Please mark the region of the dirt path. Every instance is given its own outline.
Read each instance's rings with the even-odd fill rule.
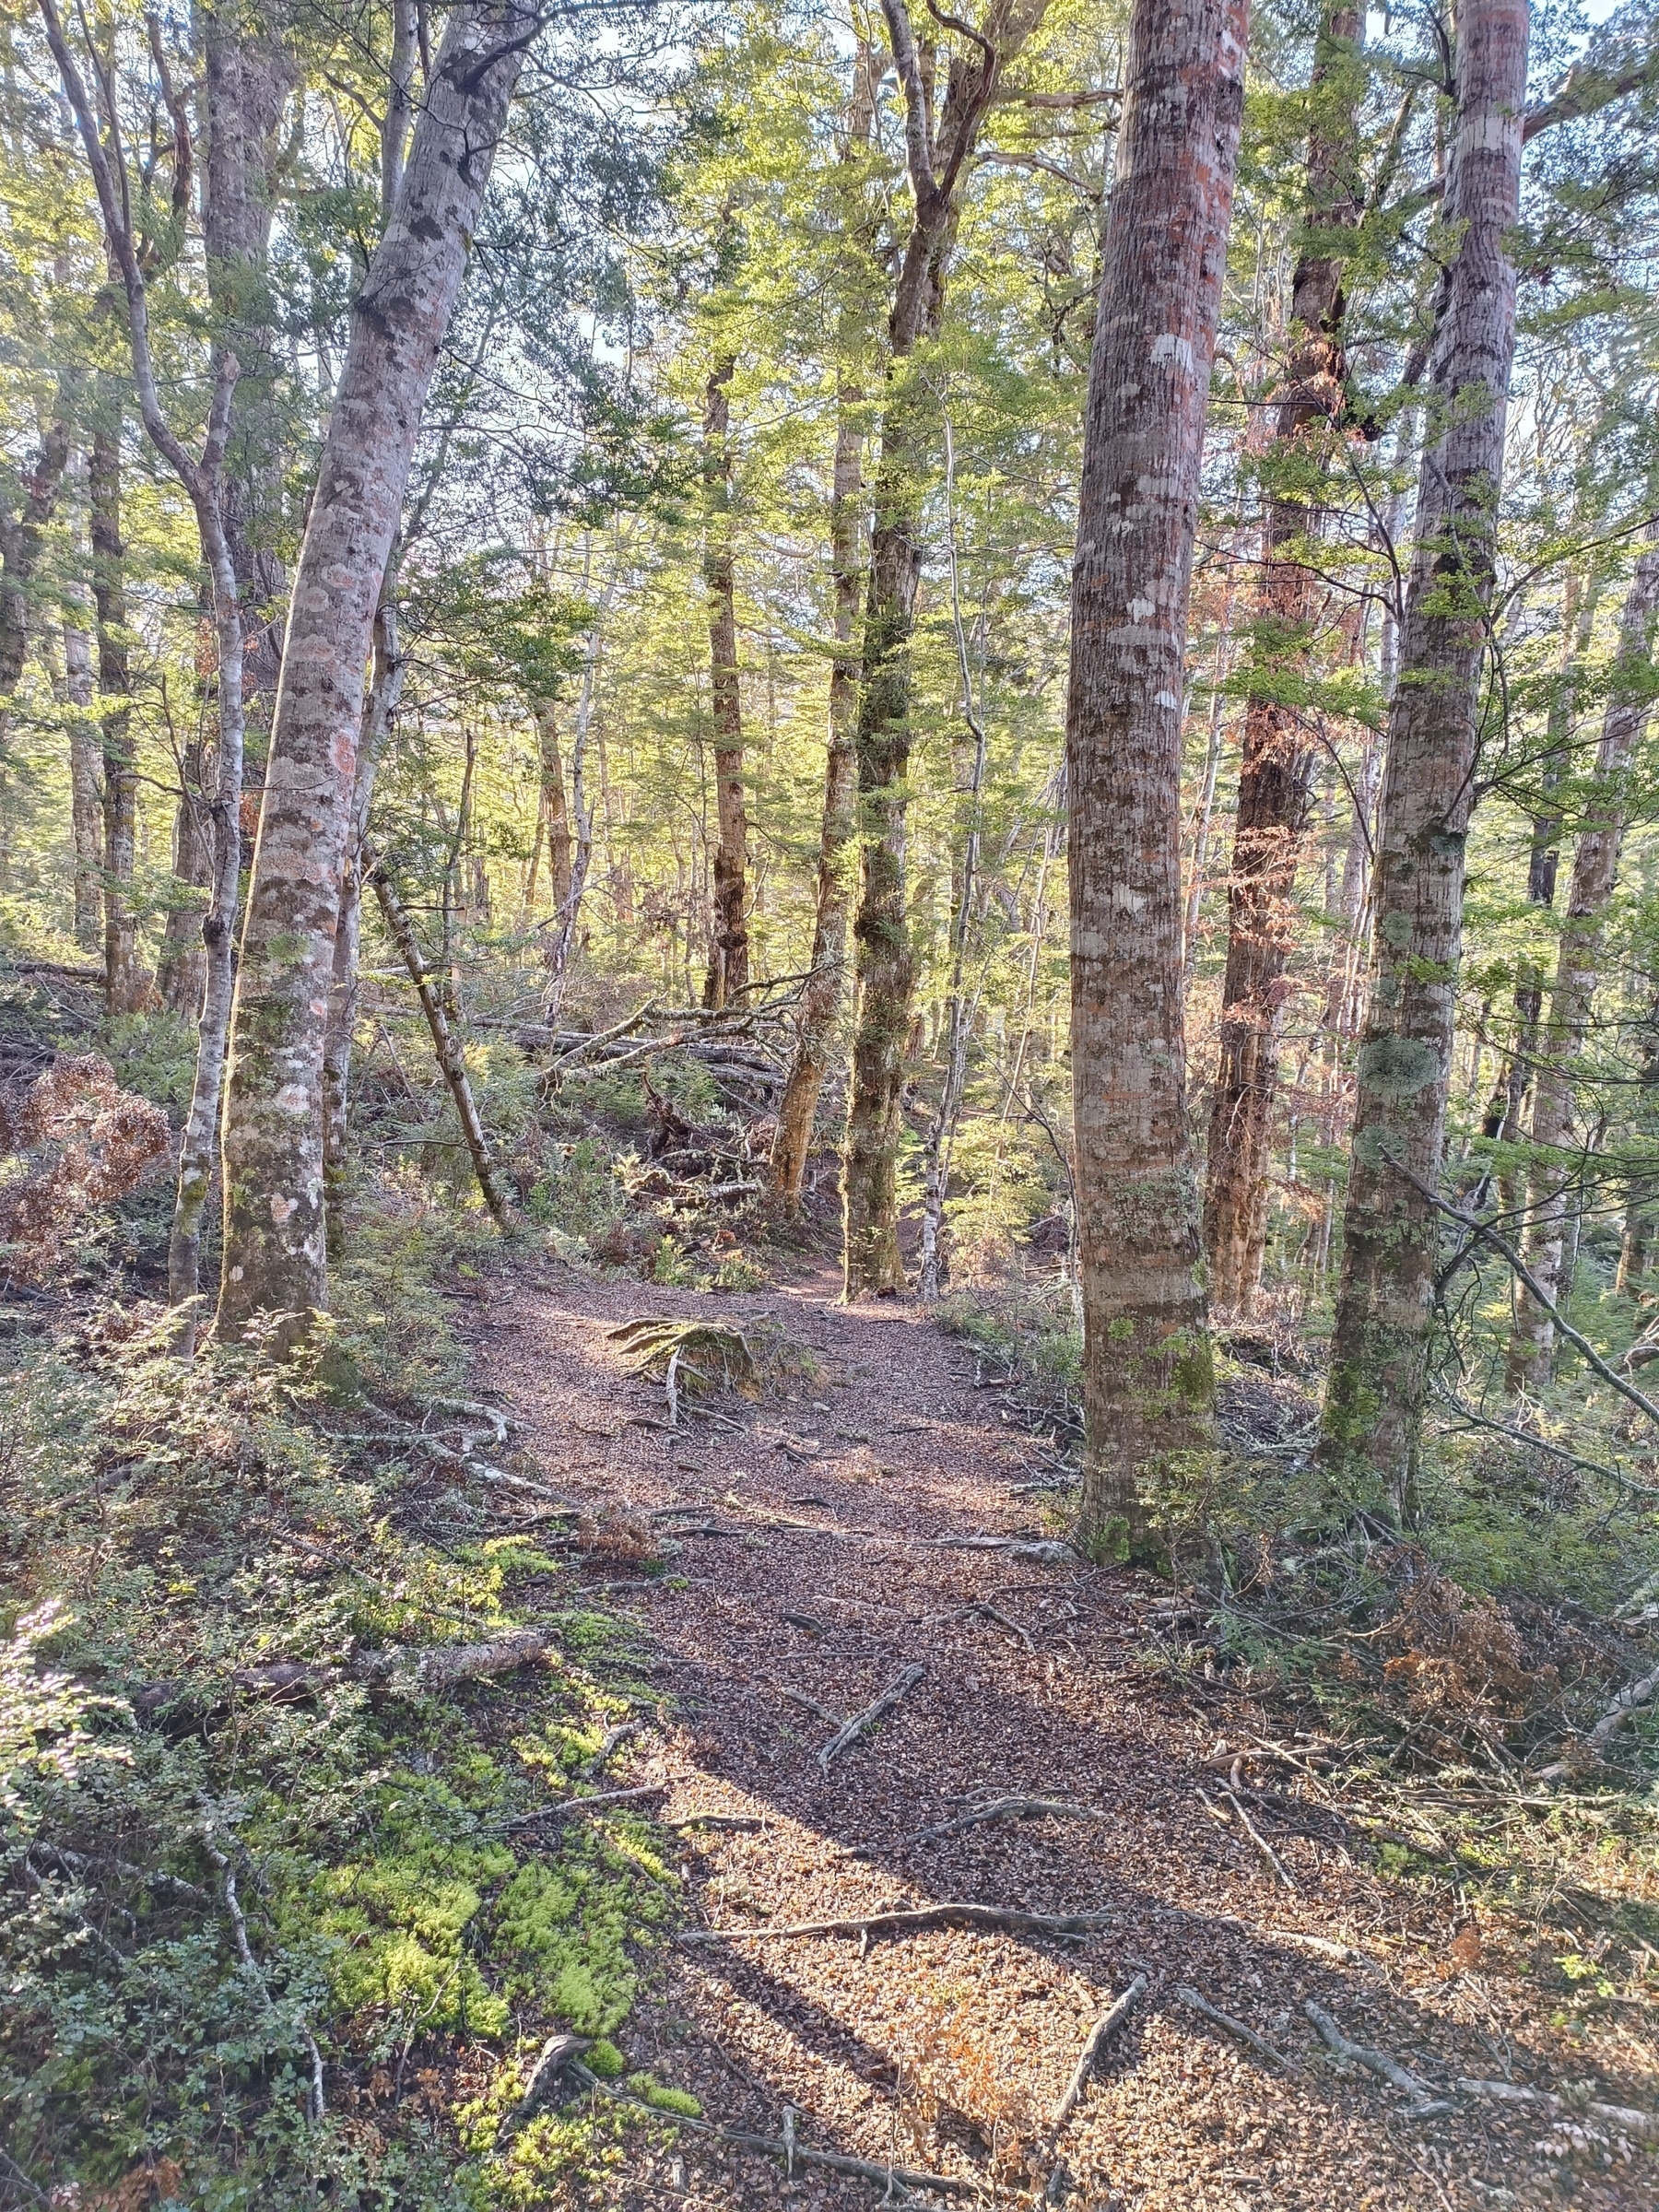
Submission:
[[[1447,1924],[1442,1892],[1381,1877],[1350,1856],[1341,1808],[1290,1771],[1241,1794],[1295,1887],[1285,1887],[1218,1803],[1233,1747],[1274,1723],[1244,1697],[1147,1674],[1135,1654],[1168,1598],[1149,1578],[947,1545],[969,1535],[1044,1536],[1038,1451],[971,1385],[972,1354],[910,1309],[841,1310],[827,1273],[779,1291],[712,1299],[554,1269],[494,1291],[475,1335],[478,1379],[513,1405],[550,1479],[593,1508],[695,1509],[673,1577],[618,1598],[648,1630],[671,1715],[609,1771],[614,1784],[665,1781],[665,1818],[715,1813],[726,1825],[679,1830],[688,1928],[747,1929],[953,1900],[1110,1919],[1082,1938],[950,1927],[861,1943],[841,1935],[677,1946],[628,2038],[629,2058],[694,2093],[724,2125],[776,2137],[792,2105],[802,2145],[959,2176],[1000,2177],[1003,2202],[1017,2197],[1094,2022],[1139,1971],[1147,1996],[1112,2041],[1057,2145],[1078,2206],[1191,2212],[1652,2206],[1652,2154],[1564,2152],[1546,2116],[1480,2101],[1430,2119],[1406,2119],[1406,2097],[1360,2069],[1335,2070],[1302,2008],[1312,1998],[1358,2042],[1382,2048],[1442,2088],[1459,2076],[1598,2079],[1597,2096],[1653,2109],[1655,2083],[1611,2073],[1606,2050],[1571,2049],[1511,1969],[1500,1936]],[[663,1413],[662,1393],[629,1380],[606,1330],[635,1312],[777,1317],[818,1367],[792,1396],[744,1407],[742,1434],[698,1421],[678,1436],[635,1421]],[[685,2133],[672,2148],[634,2130],[615,2201],[626,2206],[873,2206],[879,2184],[759,2157]],[[1063,1800],[1102,1817],[1009,1818],[918,1841],[917,1831],[1009,1794]],[[912,1665],[926,1671],[882,1723],[821,1771],[817,1754],[841,1718],[859,1711]],[[1289,2061],[1284,2073],[1184,2006],[1182,1984],[1253,2029]]]

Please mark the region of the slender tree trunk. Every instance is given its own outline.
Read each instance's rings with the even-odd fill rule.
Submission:
[[[51,423],[23,484],[22,512],[0,520],[0,700],[9,700],[22,676],[31,625],[34,582],[69,454],[68,421],[61,417]]]
[[[1247,0],[1200,0],[1182,12],[1159,0],[1135,0],[1089,375],[1072,606],[1072,655],[1067,705],[1075,1172],[1084,1330],[1085,1465],[1078,1537],[1095,1556],[1123,1558],[1150,1551],[1156,1494],[1180,1486],[1212,1441],[1213,1378],[1200,1274],[1199,1206],[1186,1130],[1180,775],[1186,632],[1203,441],[1242,110]]]
[[[355,771],[351,818],[344,859],[323,1065],[324,1171],[326,1247],[331,1261],[342,1257],[346,1250],[345,1208],[347,1188],[350,1077],[356,1020],[364,857],[378,765],[400,700],[405,664],[398,644],[394,573],[390,568],[375,616],[372,666]]]
[[[427,971],[411,919],[402,906],[384,872],[364,846],[363,854],[368,879],[372,882],[385,924],[415,985],[429,1030],[438,1064],[449,1088],[485,1204],[499,1227],[505,1230],[511,1224],[511,1214],[494,1171],[465,1067],[463,1049],[452,1028],[443,988]]]
[[[1465,0],[1458,18],[1458,108],[1443,212],[1455,245],[1432,347],[1414,549],[1400,637],[1400,675],[1392,703],[1373,899],[1373,949],[1368,1016],[1357,1064],[1357,1101],[1342,1266],[1321,1454],[1331,1500],[1414,1519],[1438,1222],[1428,1196],[1441,1169],[1461,937],[1465,845],[1477,757],[1478,691],[1495,554],[1497,507],[1515,327],[1515,275],[1505,248],[1517,217],[1528,25],[1525,0]]]
[[[290,1344],[326,1298],[322,1093],[324,1046],[364,688],[373,620],[430,378],[453,311],[471,239],[532,24],[517,5],[461,5],[452,13],[425,98],[394,212],[373,256],[354,314],[294,589],[241,954],[224,1138],[226,1227],[219,1326],[232,1337],[259,1312],[291,1314],[276,1341]]]
[[[194,896],[186,902],[184,894],[199,892],[211,882],[212,860],[208,841],[204,833],[202,795],[206,747],[194,742],[185,748],[181,764],[182,788],[175,812],[171,860],[173,889],[166,919],[156,980],[157,991],[165,1008],[193,1021],[199,1016],[206,979],[206,955],[201,934],[201,907]]]
[[[1622,615],[1619,657],[1575,855],[1547,1025],[1541,1036],[1530,1137],[1534,1153],[1524,1255],[1546,1296],[1554,1303],[1565,1295],[1567,1255],[1576,1210],[1570,1201],[1574,1162],[1566,1158],[1574,1110],[1575,1071],[1588,1034],[1601,964],[1606,909],[1612,897],[1629,807],[1626,785],[1632,759],[1645,734],[1650,713],[1651,651],[1659,602],[1659,546],[1650,543],[1638,562]],[[1553,1321],[1524,1286],[1520,1286],[1506,1368],[1508,1392],[1536,1393],[1550,1381],[1555,1347]]]
[[[817,1110],[842,1000],[851,886],[848,860],[855,828],[856,767],[854,728],[858,684],[855,630],[860,587],[858,505],[863,435],[858,410],[863,394],[848,383],[840,391],[831,502],[832,621],[836,650],[830,678],[825,789],[810,973],[803,991],[794,1055],[780,1107],[771,1164],[772,1194],[789,1212],[798,1212]]]
[[[572,846],[556,706],[552,700],[537,700],[535,711],[539,759],[539,826],[547,843],[553,905],[556,915],[563,912],[571,894],[572,868]]]
[[[108,379],[104,397],[115,418],[94,431],[88,466],[92,575],[98,652],[98,687],[101,700],[104,838],[104,940],[106,1007],[112,1016],[135,1012],[146,1002],[149,985],[138,964],[137,923],[132,903],[135,852],[137,779],[132,713],[121,517],[122,477],[120,406]]]
[[[96,716],[92,640],[88,629],[72,618],[83,611],[78,600],[66,614],[64,629],[65,698],[69,725],[73,841],[75,856],[74,927],[77,946],[97,953],[102,945],[102,747]]]
[[[718,363],[706,390],[703,468],[709,512],[702,572],[708,605],[718,834],[713,862],[713,933],[703,1004],[713,1009],[742,999],[748,984],[748,940],[746,911],[747,818],[745,799],[742,720],[735,608],[735,570],[732,536],[733,470],[729,436],[729,388],[735,362],[728,355]]]
[[[1317,539],[1324,523],[1318,502],[1345,397],[1343,261],[1332,251],[1333,234],[1350,230],[1357,218],[1355,167],[1356,107],[1349,58],[1363,29],[1359,8],[1339,0],[1322,25],[1312,82],[1304,245],[1293,274],[1289,382],[1279,401],[1274,438],[1280,477],[1268,494],[1255,627],[1258,647],[1271,660],[1270,681],[1247,695],[1238,809],[1229,896],[1229,946],[1220,1018],[1220,1054],[1210,1118],[1204,1228],[1212,1294],[1221,1307],[1248,1312],[1259,1285],[1264,1254],[1279,1039],[1295,926],[1293,893],[1309,813],[1316,752],[1308,714],[1293,694],[1309,677],[1324,586],[1295,549],[1298,539]],[[1312,496],[1287,488],[1285,477],[1293,468],[1321,479]]]
[[[882,0],[904,98],[912,213],[888,324],[889,367],[875,490],[861,683],[854,735],[863,865],[854,932],[857,1006],[842,1171],[845,1295],[892,1295],[903,1288],[896,1190],[902,1079],[915,970],[906,915],[905,848],[911,694],[911,644],[921,566],[922,482],[933,413],[909,363],[917,345],[939,330],[947,270],[959,218],[959,182],[995,91],[1000,69],[1018,53],[1042,17],[1044,0],[993,0],[982,27],[983,44],[954,54],[937,129],[910,19],[901,0]]]

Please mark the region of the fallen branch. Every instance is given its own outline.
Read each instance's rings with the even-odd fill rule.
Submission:
[[[1329,2013],[1311,1999],[1305,2001],[1303,2010],[1328,2048],[1342,2060],[1360,2065],[1420,2102],[1431,2095],[1426,2085],[1385,2053],[1350,2041]]]
[[[958,1833],[981,1824],[1031,1816],[1100,1821],[1110,1817],[1104,1812],[1088,1806],[1040,1797],[1011,1795],[998,1799],[944,1822],[930,1826],[899,1843],[900,1850]]]
[[[786,2136],[770,2138],[680,2113],[671,2112],[607,2084],[577,2061],[571,2067],[588,2089],[610,2100],[640,2109],[653,2118],[784,2159],[786,2163],[812,2165],[890,2185],[896,2182],[908,2189],[925,2188],[963,2194],[977,2190],[976,2181],[904,2169],[886,2162],[864,2159],[851,2155],[815,2150],[798,2143],[792,2127]]]
[[[1035,1646],[1032,1638],[1025,1629],[992,1603],[983,1600],[974,1602],[963,1608],[964,1613],[979,1615],[1002,1626],[1022,1643],[1027,1652],[1034,1652]]]
[[[413,1682],[421,1690],[429,1691],[515,1670],[543,1656],[556,1643],[556,1631],[547,1625],[511,1631],[498,1639],[467,1645],[440,1645],[413,1651],[396,1646],[385,1652],[364,1654],[353,1665],[353,1673],[365,1681],[379,1682],[394,1678],[413,1659]]]
[[[218,1850],[208,1836],[203,1838],[204,1853],[221,1874],[225,1907],[231,1923],[233,1937],[239,1959],[261,1994],[266,2010],[274,2014],[276,2009],[266,1980],[253,1952],[245,1919],[240,1903],[234,1872],[227,1855]],[[307,2119],[314,2125],[321,2122],[325,2113],[324,2070],[319,2048],[305,2019],[297,2017],[294,2022],[311,2059],[311,2077],[307,2092]]]
[[[1046,1914],[992,1905],[947,1901],[924,1907],[756,1928],[724,1928],[686,1931],[677,1938],[682,1944],[694,1945],[734,1939],[768,1941],[823,1935],[868,1936],[914,1933],[945,1926],[981,1927],[1018,1934],[1078,1936],[1098,1933],[1114,1923],[1115,1914],[1110,1911],[1076,1914]]]
[[[1264,1860],[1285,1888],[1294,1893],[1297,1886],[1271,1845],[1252,1822],[1242,1805],[1230,1787],[1224,1787],[1220,1793],[1233,1807],[1245,1832]]]
[[[1556,2115],[1590,2118],[1643,2142],[1659,2143],[1659,2115],[1594,2100],[1582,2103],[1563,2098],[1556,2093],[1512,2082],[1472,2078],[1459,2078],[1454,2085],[1459,2093],[1497,2101],[1540,2106]]]
[[[1179,2001],[1200,2017],[1221,2029],[1286,2072],[1298,2072],[1295,2063],[1244,2023],[1213,2006],[1195,1990],[1187,1985],[1179,1985],[1174,1993]]]
[[[504,1833],[549,1820],[562,1820],[613,1806],[663,1795],[671,1785],[662,1783],[591,1794],[535,1810],[513,1818],[501,1824],[500,1831]]]
[[[844,1722],[817,1755],[820,1768],[827,1775],[831,1760],[900,1701],[909,1691],[927,1672],[923,1663],[912,1663],[862,1712]]]
[[[1659,1695],[1659,1668],[1628,1686],[1583,1738],[1583,1749],[1597,1756],[1603,1747],[1634,1713]],[[1572,1771],[1572,1762],[1562,1759],[1537,1771],[1537,1780],[1551,1781],[1565,1778]]]
[[[917,1548],[937,1548],[1001,1553],[1015,1559],[1030,1559],[1046,1564],[1079,1564],[1079,1557],[1069,1543],[1054,1538],[1031,1539],[1000,1536],[983,1532],[970,1535],[917,1540]]]
[[[1073,2076],[1050,2124],[1049,2137],[1051,2147],[1067,2123],[1080,2100],[1088,2077],[1108,2041],[1140,2000],[1147,1985],[1147,1974],[1140,1972],[1096,2024],[1087,2041]]]
[[[591,2047],[591,2039],[562,2032],[550,2037],[542,2046],[516,2107],[505,2118],[496,2138],[497,2150],[505,2147],[547,2100],[560,2075],[569,2070],[585,2050]]]

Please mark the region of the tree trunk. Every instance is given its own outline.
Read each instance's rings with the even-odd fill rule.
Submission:
[[[1478,690],[1495,557],[1496,518],[1515,326],[1515,275],[1505,248],[1517,217],[1528,25],[1525,0],[1467,0],[1458,18],[1458,110],[1443,210],[1457,248],[1447,275],[1431,353],[1416,535],[1401,631],[1373,888],[1374,933],[1368,1014],[1357,1064],[1357,1098],[1341,1273],[1321,1456],[1331,1500],[1413,1519],[1437,1241],[1436,1212],[1418,1184],[1431,1190],[1441,1168],[1461,936],[1465,844],[1477,756]]]
[[[74,926],[76,944],[88,951],[99,951],[102,941],[102,748],[96,719],[92,641],[88,628],[68,618],[64,628],[65,697],[69,724],[73,845],[75,853]]]
[[[830,676],[825,788],[810,972],[803,991],[794,1055],[780,1105],[771,1163],[772,1194],[787,1211],[797,1214],[818,1106],[842,998],[851,884],[847,860],[855,828],[856,766],[854,727],[858,684],[855,630],[860,584],[858,506],[863,436],[858,409],[863,394],[853,384],[843,384],[839,394],[830,512],[833,635],[837,650]]]
[[[386,926],[416,987],[429,1030],[437,1061],[450,1090],[485,1204],[499,1227],[505,1230],[511,1223],[510,1211],[494,1172],[465,1066],[463,1047],[452,1030],[442,991],[427,971],[412,923],[386,877],[365,845],[362,849],[366,876],[372,882]]]
[[[556,706],[552,700],[537,700],[535,711],[538,745],[539,772],[539,828],[547,841],[554,913],[561,914],[571,894],[572,846]]]
[[[838,338],[840,363],[830,504],[831,620],[835,650],[830,672],[825,787],[810,971],[803,990],[791,1068],[780,1103],[770,1167],[771,1196],[787,1212],[797,1215],[819,1098],[842,1000],[851,886],[848,864],[855,825],[856,765],[854,737],[860,665],[854,643],[861,583],[859,500],[862,486],[864,393],[854,374],[860,318],[855,308],[843,310]],[[873,51],[861,41],[856,48],[844,159],[854,171],[867,154],[874,119],[875,74]],[[867,262],[846,272],[855,296]],[[864,236],[863,226],[849,217],[847,229]]]
[[[241,952],[225,1135],[226,1230],[219,1326],[232,1337],[259,1312],[290,1314],[276,1341],[289,1345],[326,1298],[322,1089],[324,1046],[364,687],[373,620],[430,378],[447,329],[526,41],[524,15],[513,6],[463,5],[452,13],[417,126],[398,200],[358,298],[295,584]]]
[[[743,737],[735,609],[734,558],[732,537],[733,470],[729,439],[729,388],[735,363],[728,355],[718,363],[706,389],[703,467],[709,512],[703,566],[709,625],[718,830],[713,865],[713,931],[703,1005],[715,1009],[743,999],[748,982],[748,941],[746,911],[747,825],[743,778]]]
[[[1293,893],[1309,813],[1317,748],[1297,692],[1312,674],[1313,639],[1324,587],[1313,570],[1295,555],[1296,540],[1318,538],[1324,525],[1319,500],[1345,395],[1343,261],[1332,252],[1333,233],[1349,231],[1358,217],[1355,188],[1355,110],[1347,64],[1363,26],[1359,8],[1339,0],[1322,25],[1312,74],[1303,246],[1293,275],[1289,382],[1279,401],[1274,436],[1281,478],[1267,498],[1255,627],[1258,651],[1270,660],[1270,681],[1247,694],[1236,830],[1229,889],[1229,944],[1219,1025],[1219,1061],[1210,1118],[1204,1228],[1211,1292],[1221,1307],[1247,1312],[1259,1285],[1265,1248],[1273,1120],[1278,1079],[1278,1047],[1295,924]],[[1318,478],[1312,495],[1285,488],[1291,469]]]
[[[139,968],[136,918],[133,909],[133,879],[135,853],[137,776],[132,729],[131,688],[121,531],[121,410],[112,380],[105,380],[104,400],[114,418],[94,429],[88,469],[93,594],[96,620],[99,692],[101,699],[104,838],[104,951],[106,1010],[112,1016],[137,1011],[148,995],[148,982]]]
[[[202,910],[196,899],[183,896],[206,888],[212,877],[211,852],[203,830],[201,793],[206,764],[203,746],[194,742],[185,748],[181,765],[182,785],[174,818],[171,862],[173,889],[166,918],[155,986],[165,1008],[194,1021],[201,1009],[206,975],[206,954],[202,939]]]
[[[347,1186],[350,1077],[356,1017],[365,845],[379,761],[401,697],[405,664],[398,644],[394,576],[389,571],[376,613],[373,635],[373,662],[355,771],[351,819],[343,864],[323,1066],[323,1138],[326,1251],[330,1260],[338,1260],[345,1253],[345,1205]]]
[[[43,547],[46,528],[53,513],[69,452],[68,421],[60,418],[52,422],[23,483],[24,497],[21,513],[0,520],[0,700],[9,700],[21,678],[28,645],[33,603],[33,584]]]
[[[1569,1202],[1575,1163],[1565,1157],[1573,1116],[1575,1068],[1588,1035],[1601,962],[1606,913],[1613,892],[1629,807],[1628,771],[1646,731],[1651,708],[1648,677],[1655,617],[1659,615],[1659,546],[1650,543],[1638,562],[1622,615],[1619,656],[1575,854],[1547,1024],[1540,1040],[1531,1135],[1533,1153],[1524,1256],[1547,1298],[1557,1303],[1565,1294],[1566,1259],[1575,1209]],[[1555,1347],[1553,1320],[1524,1286],[1520,1286],[1504,1379],[1509,1393],[1535,1393],[1550,1381]]]
[[[1016,55],[1041,20],[1045,0],[993,0],[983,23],[984,44],[953,55],[936,134],[931,127],[933,105],[903,0],[882,0],[904,98],[912,213],[888,324],[889,369],[876,481],[860,693],[854,732],[863,867],[854,934],[857,1008],[843,1162],[844,1285],[846,1297],[891,1294],[903,1288],[896,1193],[901,1089],[914,970],[906,916],[905,834],[910,742],[911,644],[922,555],[920,537],[922,477],[932,421],[925,392],[907,368],[917,344],[939,330],[947,269],[959,218],[958,185],[996,89],[1000,69]]]
[[[1078,1540],[1100,1559],[1148,1553],[1156,1493],[1177,1492],[1212,1441],[1213,1378],[1200,1277],[1199,1208],[1185,1122],[1180,776],[1185,644],[1206,408],[1216,339],[1242,107],[1247,0],[1203,0],[1182,13],[1158,0],[1135,0],[1089,374],[1073,593],[1066,733],[1070,826],[1072,1029],[1076,1190],[1084,1329],[1085,1463]]]

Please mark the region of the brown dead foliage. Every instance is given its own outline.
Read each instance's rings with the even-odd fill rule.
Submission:
[[[578,1524],[578,1538],[582,1548],[596,1557],[618,1564],[637,1564],[654,1556],[657,1543],[649,1524],[613,1502],[596,1515],[582,1515]]]
[[[6,1265],[14,1279],[33,1283],[45,1279],[62,1262],[67,1239],[88,1212],[130,1194],[168,1158],[172,1141],[166,1113],[159,1106],[120,1088],[111,1065],[98,1054],[60,1057],[28,1087],[0,1097],[0,1243],[6,1247]]]
[[[1412,1719],[1455,1739],[1472,1735],[1490,1740],[1500,1736],[1559,1691],[1559,1674],[1553,1666],[1528,1668],[1517,1626],[1490,1596],[1473,1596],[1413,1548],[1407,1557],[1404,1550],[1398,1563],[1405,1571],[1394,1609],[1382,1625],[1383,1680]]]

